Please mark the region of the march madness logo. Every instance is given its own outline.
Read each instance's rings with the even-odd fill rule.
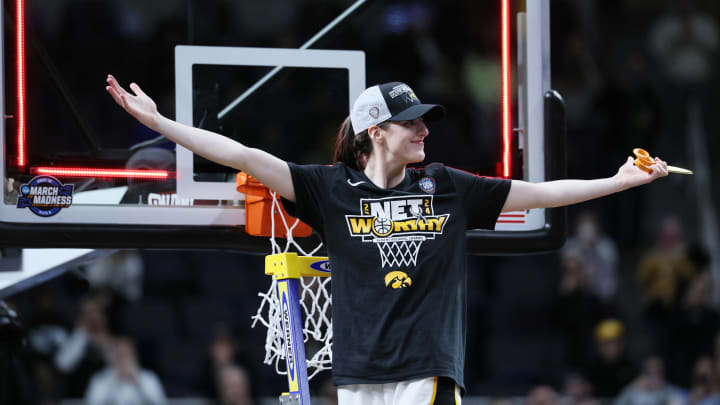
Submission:
[[[383,266],[416,265],[417,254],[423,241],[434,238],[442,234],[450,214],[435,215],[433,205],[433,196],[413,196],[409,197],[393,197],[378,199],[360,199],[360,215],[346,215],[346,221],[351,237],[360,237],[363,242],[376,243],[380,251]]]
[[[67,184],[63,185],[59,180],[51,176],[37,176],[28,183],[21,186],[17,202],[17,208],[29,208],[31,212],[42,217],[49,217],[55,215],[63,208],[67,208],[71,206],[73,198],[74,184]]]

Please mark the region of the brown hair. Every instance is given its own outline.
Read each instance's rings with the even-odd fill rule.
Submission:
[[[334,163],[341,162],[354,169],[360,171],[364,169],[367,158],[373,150],[372,142],[367,130],[365,130],[356,136],[349,115],[341,125],[338,132],[335,145]],[[389,125],[386,121],[377,125],[379,127],[385,129]]]

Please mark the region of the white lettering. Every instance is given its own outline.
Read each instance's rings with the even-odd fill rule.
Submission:
[[[58,187],[50,186],[31,186],[30,189],[30,193],[28,194],[35,196],[43,196],[41,195],[49,196],[58,195],[58,191],[59,191]]]
[[[183,206],[189,206],[193,205],[194,199],[183,198],[179,199],[176,193],[168,194],[148,193],[148,205],[167,206],[174,206],[178,205]]]
[[[389,96],[394,99],[395,98],[399,95],[400,95],[407,92],[412,92],[412,90],[406,85],[400,85],[395,87],[389,92]]]
[[[378,202],[370,202],[370,215],[381,218],[386,218],[391,219],[390,203],[387,201]]]
[[[399,200],[392,200],[391,203],[391,211],[393,220],[403,220],[408,218],[407,213],[406,215],[405,209],[407,206],[405,201]]]

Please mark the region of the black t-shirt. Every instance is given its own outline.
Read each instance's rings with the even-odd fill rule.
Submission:
[[[393,382],[436,376],[450,377],[463,387],[466,321],[466,229],[493,229],[509,192],[511,181],[480,177],[436,163],[421,169],[406,169],[404,180],[394,188],[383,189],[376,186],[361,172],[340,163],[330,166],[289,164],[296,198],[296,204],[284,201],[287,211],[315,229],[324,241],[329,255],[332,274],[333,361],[333,381],[336,385]]]

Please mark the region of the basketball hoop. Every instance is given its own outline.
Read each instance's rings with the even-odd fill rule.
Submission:
[[[277,373],[281,375],[289,375],[287,366],[288,356],[291,362],[296,355],[285,355],[290,350],[303,342],[308,349],[307,359],[303,359],[308,369],[308,380],[321,371],[330,369],[332,362],[332,341],[330,275],[327,258],[312,257],[322,246],[322,242],[312,251],[306,252],[293,238],[310,236],[312,229],[286,212],[276,194],[257,180],[245,173],[237,173],[236,182],[238,191],[246,193],[246,233],[255,236],[269,237],[272,248],[272,254],[266,257],[266,274],[273,274],[272,282],[267,292],[258,294],[261,300],[258,310],[252,318],[252,327],[259,323],[267,328],[264,364],[274,365]],[[278,286],[288,279],[298,282],[298,304],[301,309],[302,327],[302,342],[297,341],[289,345],[284,341],[288,338],[283,320],[284,307],[281,300]],[[272,265],[282,264],[284,270],[280,272],[273,272]],[[274,238],[286,238],[286,243],[283,249]],[[296,270],[306,268],[308,264],[317,270]],[[300,254],[290,253],[291,247]],[[297,372],[291,368],[290,373]],[[301,351],[296,349],[295,354]]]
[[[310,227],[287,213],[280,201],[273,198],[273,193],[265,186],[247,173],[241,172],[236,175],[236,190],[246,194],[245,205],[246,223],[245,228],[248,235],[270,237],[274,236],[286,238],[290,229],[295,237],[306,237],[311,235],[312,231]],[[276,221],[276,216],[280,217],[282,221]]]

